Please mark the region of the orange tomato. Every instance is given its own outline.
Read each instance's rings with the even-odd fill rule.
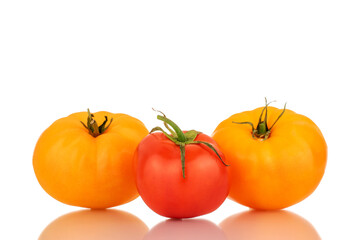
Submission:
[[[113,114],[105,111],[92,114],[84,112],[75,113],[54,122],[40,137],[36,145],[33,157],[33,165],[36,176],[40,184],[47,193],[56,199],[66,204],[83,207],[98,209],[111,207],[126,203],[138,197],[135,181],[135,174],[133,168],[133,156],[138,143],[149,133],[143,123],[137,119],[125,114]],[[99,126],[97,123],[105,119],[104,123]],[[106,126],[108,118],[113,120]]]
[[[290,110],[283,110],[272,107],[266,107],[236,114],[220,123],[213,133],[213,139],[217,142],[229,165],[230,185],[229,198],[239,203],[254,209],[281,209],[297,203],[303,200],[315,190],[323,176],[325,170],[327,155],[327,146],[323,136],[318,127],[307,117],[296,113]],[[255,122],[259,122],[258,127],[254,127]],[[261,118],[265,114],[265,119]]]

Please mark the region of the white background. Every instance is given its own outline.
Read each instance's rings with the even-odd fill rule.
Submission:
[[[322,239],[360,239],[359,227],[359,185],[360,181],[359,132],[359,88],[356,84],[360,78],[360,2],[347,0],[329,1],[308,0],[298,1],[203,1],[196,0],[170,1],[83,1],[75,0],[53,1],[38,1],[0,0],[0,50],[1,162],[0,173],[1,195],[1,239],[36,239],[50,222],[62,215],[80,209],[59,203],[46,194],[37,182],[32,167],[32,153],[39,135],[56,119],[90,108],[93,112],[104,110],[129,114],[140,119],[149,129],[160,124],[151,108],[154,107],[163,111],[184,129],[195,129],[210,134],[221,121],[235,113],[263,106],[264,97],[278,102],[273,105],[281,108],[286,101],[288,108],[311,118],[322,130],[328,145],[328,164],[323,180],[317,189],[308,199],[286,210],[298,214],[312,224]],[[138,216],[149,228],[166,219],[154,213],[139,198],[133,202],[116,208]],[[248,210],[228,199],[217,211],[202,217],[216,224],[234,214]]]

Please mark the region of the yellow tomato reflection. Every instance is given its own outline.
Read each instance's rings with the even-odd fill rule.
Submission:
[[[160,223],[150,230],[146,236],[145,236],[144,240],[192,240],[226,240],[226,237],[222,231],[218,226],[211,222],[206,220],[200,219],[189,219],[179,220],[171,219]]]
[[[138,218],[131,214],[122,211],[114,210],[83,210],[81,211],[73,212],[60,217],[51,223],[44,229],[38,240],[96,240],[122,239],[141,240],[148,231],[148,227]]]
[[[314,227],[307,221],[303,218],[293,213],[284,210],[274,211],[259,211],[251,210],[238,214],[232,215],[219,224],[220,226],[226,234],[228,240],[242,239],[253,240],[319,240],[321,239]]]

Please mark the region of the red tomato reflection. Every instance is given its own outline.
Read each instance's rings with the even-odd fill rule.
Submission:
[[[171,219],[160,223],[150,230],[146,236],[145,236],[144,240],[192,240],[226,240],[226,237],[222,231],[218,226],[211,222],[206,220],[198,219],[187,219],[179,220]]]

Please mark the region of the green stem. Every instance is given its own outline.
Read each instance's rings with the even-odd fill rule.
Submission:
[[[258,139],[265,140],[269,138],[271,131],[273,127],[277,122],[283,115],[285,113],[286,107],[286,102],[284,108],[280,115],[277,118],[270,128],[268,126],[267,119],[268,111],[267,107],[268,107],[270,103],[274,102],[275,101],[269,102],[268,103],[266,97],[265,100],[265,106],[262,110],[260,114],[259,121],[255,130],[253,123],[249,122],[234,122],[233,120],[233,123],[240,124],[247,124],[251,125],[252,129],[252,135],[254,139]],[[262,117],[264,113],[265,111],[265,116],[263,121],[262,118]]]
[[[157,114],[157,119],[158,119],[164,122],[165,127],[172,133],[170,134],[169,134],[162,129],[163,128],[157,127],[153,128],[150,132],[150,134],[155,131],[160,131],[170,140],[174,143],[179,146],[180,150],[180,156],[182,167],[182,175],[184,179],[185,177],[185,148],[187,144],[203,144],[209,148],[211,150],[215,152],[218,157],[225,166],[227,166],[213,145],[209,143],[201,141],[195,141],[195,139],[200,132],[193,130],[188,131],[185,133],[181,130],[179,126],[165,116],[161,111],[156,110],[152,109],[155,111],[159,112],[164,116],[158,115]],[[174,131],[173,131],[169,128],[171,127]]]
[[[203,144],[208,147],[213,151],[215,152],[215,153],[221,161],[225,166],[230,166],[226,164],[223,160],[218,152],[214,147],[213,145],[207,142],[201,141],[193,141],[192,144]]]
[[[269,131],[272,129],[277,122],[282,116],[285,112],[287,103],[285,103],[283,111],[281,113],[270,128],[269,127]]]
[[[167,130],[168,129],[170,131],[171,135],[175,137],[176,138],[177,138],[177,134],[172,130],[166,122],[164,122],[164,124]],[[153,108],[152,107],[153,111],[161,113],[163,116],[164,117],[166,118],[166,115],[161,111],[157,110]]]
[[[95,116],[89,111],[91,110],[87,109],[88,116],[86,125],[81,121],[80,121],[85,128],[88,129],[90,135],[91,135],[94,137],[96,137],[100,135],[106,131],[111,124],[113,120],[112,118],[109,123],[108,126],[105,126],[108,120],[108,118],[109,117],[105,116],[105,120],[99,127],[95,119],[93,117]]]
[[[184,179],[185,177],[185,144],[181,144],[180,147],[181,162],[182,166],[182,175]]]
[[[268,131],[267,127],[267,123],[265,120],[264,122],[260,122],[257,127],[257,133],[260,135],[266,134],[267,130]]]
[[[183,132],[182,131],[174,122],[167,118],[163,116],[158,115],[157,118],[158,119],[166,123],[172,127],[176,133],[177,137],[177,140],[180,142],[185,142],[186,140],[186,138]]]

